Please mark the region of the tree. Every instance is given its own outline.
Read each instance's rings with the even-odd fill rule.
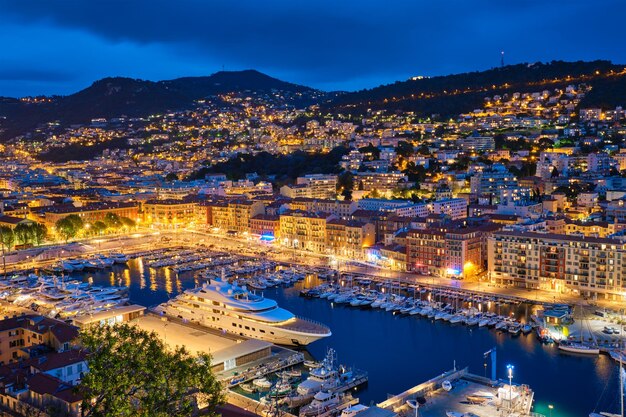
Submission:
[[[10,251],[13,246],[15,242],[15,236],[13,231],[10,227],[6,226],[0,226],[0,241],[3,247]]]
[[[559,172],[557,168],[555,167],[553,167],[551,173],[551,178],[554,178],[559,176]]]
[[[117,214],[111,213],[107,213],[104,219],[104,222],[107,227],[113,229],[119,229],[122,225],[120,218]]]
[[[55,224],[56,229],[58,234],[63,238],[66,243],[71,239],[75,237],[79,233],[83,226],[82,220],[79,216],[75,215],[70,215],[58,220]]]
[[[369,193],[368,198],[372,198],[374,199],[381,198],[381,195],[377,189],[374,189]]]
[[[15,226],[13,233],[14,232],[16,240],[22,245],[29,244],[32,239],[32,235],[31,228],[30,224],[24,223],[20,223]]]
[[[337,185],[337,191],[343,196],[345,200],[352,200],[352,193],[354,186],[354,176],[351,172],[347,171],[338,176]]]
[[[92,225],[92,229],[94,233],[94,234],[98,234],[98,235],[103,233],[106,231],[107,227],[105,223],[101,221],[97,221]]]
[[[43,242],[46,238],[48,233],[47,227],[43,224],[39,223],[33,223],[32,225],[31,223],[31,228],[32,240],[35,245],[39,245],[43,243]]]
[[[119,218],[122,225],[122,227],[124,227],[130,230],[131,229],[135,227],[136,227],[136,222],[133,220],[127,217],[121,217]]]
[[[367,159],[369,160],[378,160],[380,157],[380,150],[379,148],[374,146],[370,143],[368,146],[362,147],[358,149],[359,152],[366,155],[368,155],[371,157]]]
[[[112,326],[90,326],[81,330],[80,342],[88,352],[88,361],[89,371],[82,380],[79,390],[83,397],[82,417],[128,416],[157,417],[187,417],[194,413],[194,402],[208,404],[205,415],[216,416],[215,407],[223,402],[220,383],[216,379],[211,370],[210,356],[203,353],[193,356],[183,347],[177,347],[171,351],[153,332],[148,332],[126,323]]]
[[[66,219],[74,226],[77,231],[77,233],[84,227],[84,223],[81,217],[75,214],[73,214],[66,217]]]
[[[172,182],[178,180],[178,176],[176,173],[170,172],[165,177],[165,181],[168,182]]]
[[[396,147],[395,146],[395,151],[399,156],[404,157],[408,157],[412,155],[414,151],[414,147],[409,142],[405,141],[399,141]]]

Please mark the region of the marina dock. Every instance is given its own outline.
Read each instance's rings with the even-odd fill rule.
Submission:
[[[497,417],[514,415],[519,417],[530,416],[536,417],[540,415],[531,411],[535,393],[526,385],[512,385],[499,381],[492,381],[486,378],[469,373],[467,368],[458,370],[453,369],[417,385],[378,404],[377,406],[407,417],[413,416],[415,412],[406,402],[410,400],[416,400],[419,404],[419,416],[424,417],[436,417],[445,416],[450,411],[459,415],[478,415],[482,417]],[[452,387],[448,392],[441,386],[448,381]]]

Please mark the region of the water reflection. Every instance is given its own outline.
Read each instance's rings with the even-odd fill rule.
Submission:
[[[452,368],[454,360],[459,367],[469,366],[470,371],[482,375],[491,373],[491,363],[485,368],[484,352],[497,346],[497,375],[503,378],[507,362],[515,365],[517,382],[528,383],[536,392],[537,412],[549,415],[547,405],[553,404],[553,417],[578,416],[586,415],[594,409],[614,411],[617,388],[617,367],[607,356],[601,355],[597,359],[561,353],[554,345],[546,346],[539,343],[533,333],[516,337],[483,328],[471,328],[418,317],[408,317],[371,309],[360,310],[318,299],[309,300],[299,297],[299,287],[282,289],[269,289],[264,291],[265,295],[296,314],[324,322],[331,327],[333,334],[330,338],[307,346],[308,351],[316,358],[323,357],[328,346],[337,349],[341,362],[368,370],[371,382],[358,395],[362,403],[378,402],[386,398],[387,393],[397,393]],[[202,284],[191,272],[176,274],[165,269],[145,268],[141,259],[130,261],[127,266],[114,266],[113,272],[101,271],[73,276],[84,279],[92,275],[95,285],[108,285],[114,281],[113,274],[122,279],[129,288],[130,301],[151,307],[189,288]],[[535,311],[530,305],[501,304],[487,300],[447,299],[433,292],[412,294],[418,299],[429,299],[466,307],[471,303],[476,308],[522,319]],[[303,285],[310,288],[318,283],[316,279],[306,278]],[[396,293],[398,289],[384,291]]]
[[[172,276],[171,278],[172,273],[170,269],[165,267],[164,271],[165,283],[165,289],[168,294],[169,295],[173,294],[174,291],[172,283]]]

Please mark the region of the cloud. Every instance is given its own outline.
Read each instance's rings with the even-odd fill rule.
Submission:
[[[26,67],[21,67],[18,66],[14,67],[4,67],[0,68],[0,81],[34,81],[47,80],[51,82],[64,82],[73,80],[75,78],[75,74],[69,71],[56,70],[52,69],[41,69]]]
[[[626,13],[626,2],[619,0],[596,1],[570,0],[507,2],[488,0],[465,1],[457,0],[421,1],[321,0],[317,1],[185,0],[175,1],[149,0],[66,0],[59,2],[44,0],[0,0],[0,18],[25,32],[42,30],[55,31],[58,37],[37,38],[51,49],[60,49],[59,60],[73,61],[83,79],[101,73],[88,65],[91,58],[101,64],[100,70],[118,70],[115,74],[154,79],[212,73],[223,65],[228,69],[254,68],[291,81],[327,88],[355,89],[404,78],[417,74],[434,75],[489,68],[498,64],[500,50],[505,50],[507,63],[559,59],[572,60],[605,58],[626,63],[626,54],[622,42],[620,18]],[[98,49],[76,49],[73,53],[68,46],[76,42],[98,44]],[[15,44],[32,44],[35,36],[26,34],[23,38],[13,37]],[[27,57],[24,51],[17,53],[10,48],[8,53]],[[0,24],[0,37],[9,30]],[[100,60],[94,56],[97,52],[104,54]],[[77,56],[88,58],[81,63]]]

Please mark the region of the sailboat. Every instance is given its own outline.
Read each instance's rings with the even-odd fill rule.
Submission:
[[[578,342],[570,340],[564,340],[560,341],[558,345],[558,349],[566,352],[584,354],[599,355],[600,351],[597,346],[591,346],[583,342],[583,321],[581,321],[580,336],[580,341]]]

